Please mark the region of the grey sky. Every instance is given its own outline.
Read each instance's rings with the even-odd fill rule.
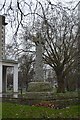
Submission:
[[[53,2],[53,3],[62,2],[64,6],[67,6],[71,8],[72,7],[76,6],[76,4],[80,1],[78,0],[49,0]],[[7,37],[6,41],[10,42],[8,41],[12,42],[9,40],[12,36],[13,30],[12,32],[9,28],[8,30],[6,26]],[[26,2],[30,3],[30,1],[35,2],[37,0],[26,0]],[[2,3],[3,5],[4,0],[0,0],[0,7],[1,5]],[[14,3],[15,5],[17,0],[12,0],[13,3],[13,7],[14,5]],[[6,1],[8,5],[11,0],[6,0]],[[44,1],[45,2],[47,0],[40,0],[38,1],[43,2]],[[72,3],[74,4],[71,4]],[[1,14],[1,13],[0,12],[0,14]],[[9,27],[9,24],[8,25]]]

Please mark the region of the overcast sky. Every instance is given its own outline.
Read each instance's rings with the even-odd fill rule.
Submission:
[[[57,2],[62,2],[64,6],[66,5],[66,6],[71,7],[73,6],[73,7],[76,6],[77,3],[79,2],[79,0],[49,0],[52,1],[52,3],[55,3],[56,4]],[[8,36],[7,37],[8,39],[5,40],[8,41],[9,38],[13,35],[10,33],[10,29],[6,30],[8,34],[7,34]],[[30,3],[30,1],[35,2],[36,0],[26,0],[26,2]],[[1,6],[1,4],[3,4],[4,3],[4,0],[0,0],[0,6]],[[12,0],[13,3],[13,6],[14,6],[14,4],[16,4],[16,2],[17,0]],[[7,4],[9,4],[9,3],[11,0],[6,0]],[[39,1],[46,1],[46,0],[39,0]],[[72,5],[71,3],[73,3]],[[0,13],[1,14],[1,13]],[[8,37],[9,37],[9,38]]]

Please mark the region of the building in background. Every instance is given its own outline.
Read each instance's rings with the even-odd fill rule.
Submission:
[[[5,25],[7,25],[7,23],[5,21],[5,16],[0,15],[0,96],[4,95],[1,93],[6,93],[7,91],[7,68],[9,67],[13,67],[14,72],[13,73],[13,92],[16,93],[18,92],[18,62],[11,60],[6,59],[5,50]]]
[[[53,86],[53,87],[57,87],[57,83],[55,71],[48,65],[45,64],[43,70],[44,68],[44,81],[46,81],[50,82]]]

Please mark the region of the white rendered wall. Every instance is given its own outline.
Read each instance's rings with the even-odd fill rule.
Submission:
[[[18,92],[18,65],[16,65],[18,64],[14,65],[14,69],[13,82],[13,92],[16,92],[14,93]]]

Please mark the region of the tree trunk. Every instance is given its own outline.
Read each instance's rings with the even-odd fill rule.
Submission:
[[[65,92],[65,88],[64,79],[61,74],[57,76],[57,80],[58,84],[57,93],[64,93]]]
[[[65,80],[65,87],[67,91],[70,91],[69,82],[68,78],[66,79]]]

